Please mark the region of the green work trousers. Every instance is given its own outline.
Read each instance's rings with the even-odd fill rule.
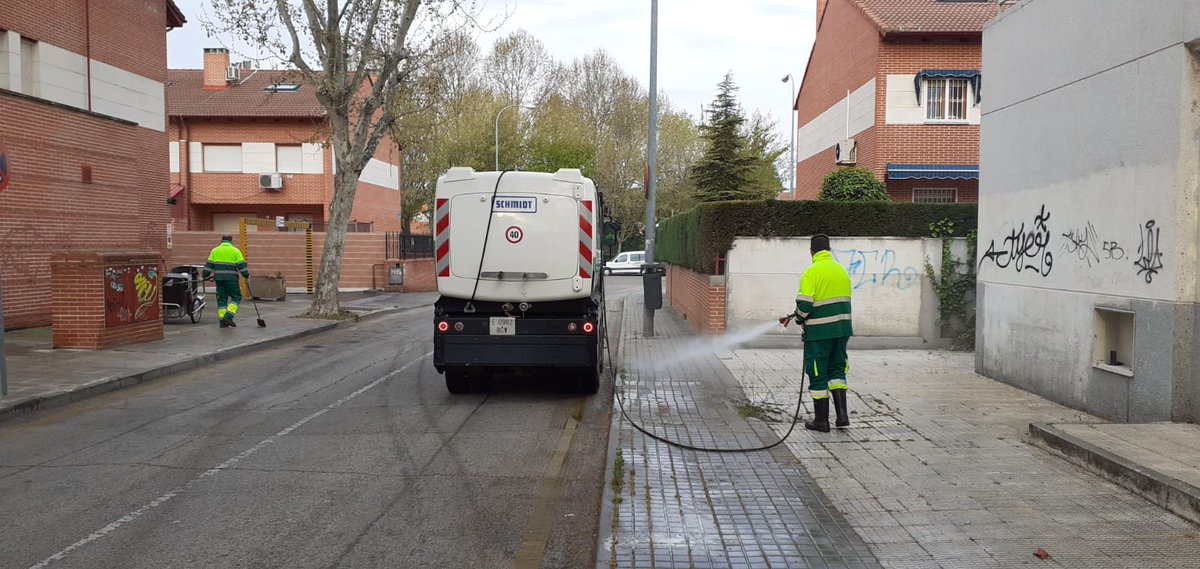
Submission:
[[[242,295],[240,289],[240,281],[236,280],[218,280],[215,282],[218,311],[218,318],[223,319],[232,320],[236,314],[238,309],[238,305],[242,299]]]
[[[830,390],[847,389],[846,380],[848,368],[847,348],[849,336],[824,340],[806,341],[804,345],[804,369],[810,380],[810,392],[813,399],[823,399],[830,397]]]

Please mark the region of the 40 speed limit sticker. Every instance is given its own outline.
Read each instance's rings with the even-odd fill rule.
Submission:
[[[523,230],[517,226],[510,226],[505,232],[505,236],[508,242],[515,244],[520,242],[523,238]]]

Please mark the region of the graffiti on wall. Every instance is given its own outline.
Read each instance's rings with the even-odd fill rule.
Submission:
[[[834,260],[846,267],[851,279],[852,286],[856,290],[866,285],[881,286],[893,286],[898,289],[903,290],[920,282],[920,272],[912,266],[904,266],[899,263],[896,251],[892,249],[872,250],[848,249],[831,250]]]
[[[1141,232],[1141,243],[1138,248],[1137,257],[1133,264],[1138,268],[1137,274],[1145,278],[1146,283],[1152,283],[1154,277],[1164,266],[1162,262],[1162,254],[1159,247],[1160,241],[1160,228],[1156,227],[1156,220],[1149,220],[1144,225]]]
[[[135,265],[133,266],[111,266],[105,268],[105,315],[106,327],[112,328],[160,318],[158,266]]]
[[[1100,263],[1101,259],[1099,250],[1100,242],[1098,234],[1092,222],[1088,221],[1084,227],[1074,229],[1062,234],[1065,240],[1062,251],[1075,256],[1080,260],[1086,262],[1088,267]]]
[[[1027,228],[1025,221],[1018,227],[1014,227],[1008,235],[998,245],[996,240],[992,240],[987,250],[982,256],[981,264],[988,260],[1003,270],[1013,266],[1018,273],[1030,270],[1044,278],[1051,273],[1053,266],[1053,255],[1048,248],[1050,244],[1051,235],[1048,223],[1050,215],[1043,203],[1031,226]]]
[[[9,165],[8,151],[4,144],[0,142],[0,192],[3,192],[10,184],[11,177]]]
[[[1085,225],[1062,234],[1065,240],[1061,251],[1078,259],[1090,268],[1105,261],[1114,261],[1126,259],[1126,252],[1117,241],[1102,241],[1093,223],[1089,220]]]

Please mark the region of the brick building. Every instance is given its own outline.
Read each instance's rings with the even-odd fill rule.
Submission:
[[[170,70],[167,95],[172,213],[176,230],[235,232],[242,216],[312,222],[318,230],[323,230],[334,187],[334,166],[325,111],[317,100],[314,86],[300,81],[297,74],[284,71],[254,69],[232,64],[226,48],[205,49],[203,70]],[[351,216],[351,231],[394,231],[400,229],[399,152],[386,136],[361,176]]]
[[[782,199],[817,199],[823,177],[838,166],[852,164],[872,170],[885,184],[892,200],[923,202],[975,202],[978,198],[978,174],[982,28],[1002,8],[997,0],[817,0],[818,31],[795,104],[798,128],[796,143],[796,187]]]
[[[0,0],[0,150],[7,168],[0,168],[0,286],[3,292],[4,326],[17,328],[58,325],[59,316],[74,314],[104,328],[104,290],[97,283],[55,282],[54,288],[74,289],[77,295],[52,293],[52,257],[80,251],[108,251],[99,258],[114,267],[123,263],[114,251],[134,252],[126,261],[154,260],[164,252],[169,215],[162,189],[169,184],[164,92],[167,75],[166,33],[186,20],[171,0]],[[161,336],[161,322],[122,327],[122,342]]]

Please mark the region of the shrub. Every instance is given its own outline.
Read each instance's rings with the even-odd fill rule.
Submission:
[[[977,227],[977,207],[973,204],[924,204],[880,202],[772,201],[705,202],[686,212],[661,221],[657,230],[656,259],[703,273],[714,274],[717,257],[725,257],[736,237],[794,237],[824,233],[832,236],[881,237],[931,237],[930,224],[944,220],[949,221],[953,236],[965,236]]]
[[[829,172],[824,178],[818,200],[825,201],[851,202],[874,201],[888,201],[889,197],[883,183],[868,169],[857,167],[845,167]]]

